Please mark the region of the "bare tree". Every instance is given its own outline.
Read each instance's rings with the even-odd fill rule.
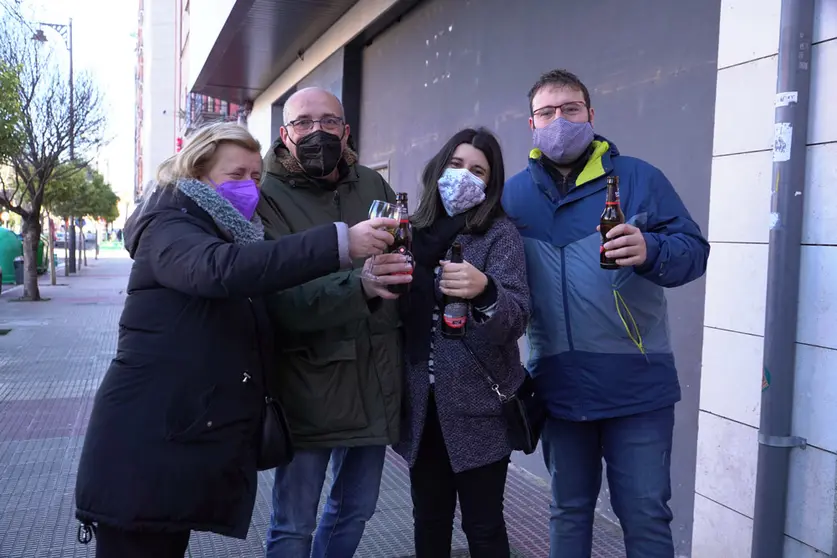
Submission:
[[[0,60],[12,67],[21,68],[18,92],[22,112],[19,123],[24,139],[23,146],[19,153],[10,158],[11,177],[3,178],[0,173],[0,207],[4,206],[21,217],[24,240],[24,299],[40,300],[37,276],[36,255],[42,229],[41,220],[45,191],[50,181],[65,179],[68,172],[81,172],[86,166],[85,154],[93,153],[102,142],[106,121],[101,95],[90,76],[84,73],[75,76],[74,87],[70,89],[68,76],[62,74],[53,62],[51,50],[32,38],[33,30],[20,19],[6,17],[0,24]],[[69,161],[70,146],[74,143],[76,160]],[[74,103],[69,102],[72,93]]]

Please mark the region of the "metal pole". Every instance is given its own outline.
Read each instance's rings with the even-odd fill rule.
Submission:
[[[73,56],[73,32],[72,19],[70,17],[68,27],[68,39],[69,61],[69,89],[70,97],[69,101],[70,123],[70,157],[71,161],[75,161],[75,116],[74,93],[74,79]]]
[[[793,448],[806,448],[806,440],[792,435],[792,428],[801,241],[802,233],[810,83],[810,64],[815,0],[782,0],[781,14],[773,158],[773,186],[771,209],[762,391],[752,550],[751,558],[782,558],[784,554],[785,527],[790,453]]]
[[[70,233],[69,220],[65,218],[64,223],[65,223],[64,232],[64,275],[65,277],[69,276],[69,263],[70,241],[69,242]]]
[[[73,37],[72,18],[70,18],[68,25],[68,35],[69,67],[69,110],[70,158],[72,163],[75,164],[75,110],[74,87],[74,72]],[[69,250],[69,272],[74,274],[77,270],[75,222],[71,219],[68,232]]]
[[[55,236],[55,230],[54,221],[50,215],[47,216],[48,226],[48,248],[47,252],[49,260],[48,261],[48,267],[50,275],[50,282],[53,287],[57,284],[55,262],[54,256],[55,244],[54,240]]]

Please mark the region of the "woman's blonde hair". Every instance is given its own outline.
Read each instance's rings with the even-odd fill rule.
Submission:
[[[218,147],[224,144],[233,144],[255,153],[261,153],[261,145],[249,132],[246,128],[234,122],[210,124],[197,130],[192,137],[188,139],[181,151],[163,162],[159,167],[157,173],[157,179],[158,187],[174,186],[180,179],[189,178],[198,179],[205,176],[211,165]]]

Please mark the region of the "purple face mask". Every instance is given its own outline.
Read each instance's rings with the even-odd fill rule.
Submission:
[[[589,122],[577,123],[569,121],[560,116],[543,128],[536,128],[533,132],[533,145],[540,150],[549,159],[559,165],[571,163],[579,158],[593,141],[594,133],[592,126]]]
[[[259,199],[259,190],[254,180],[241,180],[239,181],[228,181],[219,185],[215,185],[217,193],[225,199],[249,221],[252,218]]]

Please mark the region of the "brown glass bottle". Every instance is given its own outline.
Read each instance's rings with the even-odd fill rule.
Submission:
[[[601,268],[609,270],[614,270],[620,267],[615,260],[605,256],[604,244],[610,240],[605,236],[609,231],[617,225],[625,223],[625,216],[621,209],[619,194],[619,176],[609,176],[607,179],[607,194],[605,207],[600,220],[600,231],[602,240],[600,250],[600,264]]]
[[[443,306],[441,314],[440,327],[443,337],[450,339],[458,339],[465,336],[468,316],[469,305],[468,301],[459,297],[444,295],[443,300]],[[451,249],[451,263],[463,263],[462,248],[460,242],[454,242]]]
[[[396,203],[400,208],[400,221],[399,225],[394,232],[394,241],[390,248],[390,253],[395,253],[403,255],[407,258],[407,262],[412,265],[413,261],[412,250],[412,226],[409,220],[408,201],[408,194],[404,192],[400,192],[396,194]],[[388,290],[395,294],[407,294],[411,288],[409,283],[388,285]],[[401,272],[396,274],[411,274],[412,270]]]

